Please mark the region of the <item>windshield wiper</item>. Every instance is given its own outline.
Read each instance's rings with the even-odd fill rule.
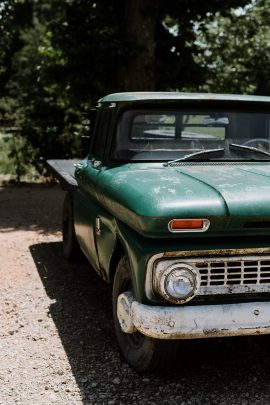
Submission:
[[[217,149],[207,149],[192,153],[193,154],[185,155],[184,157],[177,159],[164,163],[164,166],[169,166],[172,164],[177,163],[182,161],[186,161],[193,160],[193,158],[201,157],[205,157],[209,155],[211,155],[222,156],[225,150],[224,148],[219,148]]]
[[[255,147],[253,147],[237,144],[229,144],[229,148],[232,149],[240,150],[248,152],[252,152],[259,153],[263,155],[270,156],[270,153],[262,150]]]

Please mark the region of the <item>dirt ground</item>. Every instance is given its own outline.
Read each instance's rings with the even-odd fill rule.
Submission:
[[[124,363],[119,355],[112,325],[110,287],[102,282],[86,262],[70,264],[63,258],[60,233],[61,209],[64,194],[57,185],[29,185],[20,186],[7,185],[0,188],[0,338],[0,405],[43,405],[47,404],[78,405],[175,404],[270,404],[269,367],[269,336],[190,342],[183,343],[174,367],[171,372],[142,376],[137,374]]]
[[[0,187],[0,246],[1,252],[0,275],[0,404],[71,404],[96,403],[88,397],[87,401],[84,386],[89,381],[92,389],[96,388],[95,375],[95,365],[91,361],[96,352],[96,347],[100,346],[103,350],[98,360],[103,374],[108,375],[106,364],[108,356],[107,349],[112,332],[104,318],[105,311],[103,306],[108,304],[110,312],[110,294],[107,286],[97,278],[86,262],[70,264],[63,259],[61,240],[61,209],[64,193],[57,185],[43,186],[33,184],[25,186],[10,185]],[[101,295],[108,289],[108,300],[100,300]],[[91,354],[86,356],[90,364],[86,364],[85,348]],[[101,400],[96,401],[100,404],[104,399],[101,391]],[[93,311],[87,311],[90,306]]]

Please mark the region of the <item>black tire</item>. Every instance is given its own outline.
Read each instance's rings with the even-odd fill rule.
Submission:
[[[62,218],[62,226],[63,246],[63,250],[65,258],[69,260],[74,260],[79,258],[81,254],[80,248],[77,240],[74,228],[73,209],[73,201],[71,193],[66,193],[63,205]]]
[[[117,299],[120,294],[124,292],[132,289],[131,281],[128,263],[126,257],[124,257],[119,261],[114,278],[112,299],[113,301],[113,313],[116,336],[122,354],[124,358],[137,372],[142,373],[154,371],[161,371],[169,368],[172,366],[178,347],[178,340],[160,340],[145,336],[138,331],[132,334],[130,334],[123,332],[117,318]]]

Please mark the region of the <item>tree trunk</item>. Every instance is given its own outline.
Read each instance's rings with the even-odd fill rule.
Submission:
[[[131,51],[131,56],[126,64],[123,68],[122,86],[125,91],[155,91],[155,31],[160,4],[160,0],[126,0],[125,15],[125,28],[127,40],[135,45]]]

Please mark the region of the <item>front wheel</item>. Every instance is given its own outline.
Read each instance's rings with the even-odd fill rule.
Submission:
[[[119,323],[117,316],[117,300],[119,295],[124,292],[132,290],[132,286],[128,263],[126,257],[123,257],[118,264],[114,279],[112,299],[113,301],[113,313],[116,335],[121,353],[126,361],[137,371],[143,373],[157,370],[161,371],[170,367],[174,360],[178,346],[178,341],[174,340],[160,340],[145,336],[138,331],[130,334],[123,332]]]

